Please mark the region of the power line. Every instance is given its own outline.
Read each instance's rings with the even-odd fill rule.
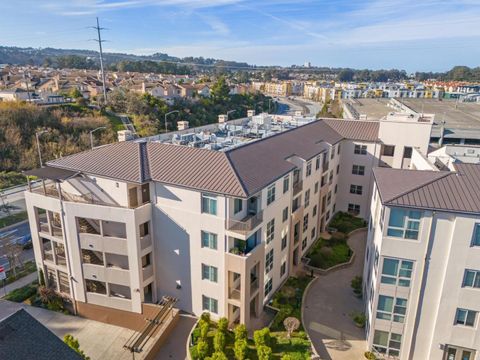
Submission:
[[[107,40],[102,40],[101,35],[101,30],[106,30],[106,28],[104,28],[100,27],[99,23],[99,19],[97,16],[96,19],[97,25],[94,27],[90,27],[96,30],[98,35],[98,39],[91,39],[99,44],[100,63],[102,80],[103,87],[104,105],[108,104],[107,103],[106,83],[105,76],[103,60],[103,56],[102,43],[106,41]]]

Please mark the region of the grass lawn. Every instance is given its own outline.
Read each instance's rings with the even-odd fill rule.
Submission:
[[[366,227],[366,222],[362,219],[354,216],[348,213],[342,212],[338,212],[331,220],[328,226],[334,228],[343,233],[347,234],[354,230],[361,228]]]
[[[109,113],[105,113],[104,116],[106,116],[110,122],[115,133],[118,131],[125,130],[125,127],[120,117],[113,115]]]
[[[306,287],[312,279],[311,277],[304,276],[302,277],[290,277],[286,282],[275,294],[272,300],[272,304],[271,305],[279,310],[272,323],[271,330],[274,331],[283,331],[285,330],[283,322],[286,317],[294,317],[301,320],[301,300]],[[299,330],[303,330],[301,324]]]
[[[26,211],[25,211],[17,213],[1,218],[0,219],[0,229],[2,228],[28,219],[28,215]]]
[[[347,237],[342,233],[335,233],[330,240],[319,238],[309,251],[306,257],[310,259],[309,265],[322,269],[326,269],[338,264],[344,263],[350,260],[352,252],[346,241]]]
[[[272,350],[272,360],[279,360],[286,355],[291,355],[293,360],[305,360],[310,359],[310,343],[304,331],[295,331],[290,339],[287,338],[287,333],[283,331],[271,332],[272,340],[271,348]],[[235,359],[234,350],[234,342],[235,340],[233,331],[228,331],[226,335],[226,341],[225,354],[228,359]],[[246,359],[253,360],[258,360],[256,349],[253,339],[248,339],[248,349]],[[214,349],[213,341],[216,331],[216,324],[212,321],[208,335],[209,350],[210,348],[209,356],[213,353]],[[199,338],[199,328],[195,329],[193,334],[194,342]]]

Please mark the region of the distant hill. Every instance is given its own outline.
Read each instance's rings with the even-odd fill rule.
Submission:
[[[98,66],[98,52],[89,50],[67,49],[43,48],[27,48],[0,46],[0,63],[6,64],[25,65],[39,65],[55,63],[56,58],[77,56],[86,59],[91,62],[92,66]],[[217,66],[241,68],[247,68],[251,66],[245,62],[226,61],[212,58],[192,57],[179,58],[162,53],[158,53],[143,56],[123,53],[104,53],[104,59],[107,65],[116,64],[122,61],[154,61],[175,62],[187,64],[193,64],[201,66]]]

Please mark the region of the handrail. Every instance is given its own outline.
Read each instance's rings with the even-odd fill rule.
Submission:
[[[239,232],[247,232],[253,230],[257,226],[263,221],[263,211],[260,211],[255,214],[247,216],[241,220],[228,219],[228,224],[227,228],[232,231]]]

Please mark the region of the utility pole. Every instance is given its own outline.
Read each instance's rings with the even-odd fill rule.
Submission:
[[[98,38],[99,39],[91,39],[99,44],[100,62],[102,81],[103,85],[103,89],[104,105],[108,104],[107,103],[106,85],[104,67],[103,60],[103,56],[102,43],[106,41],[101,39],[101,30],[105,30],[107,28],[101,28],[99,24],[99,20],[97,16],[96,19],[97,24],[95,27],[91,27],[96,30],[97,30]]]

